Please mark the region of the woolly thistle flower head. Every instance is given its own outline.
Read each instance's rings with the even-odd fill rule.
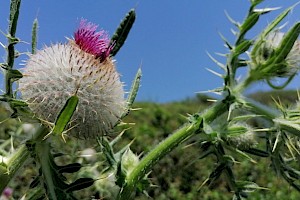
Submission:
[[[23,77],[19,82],[19,89],[22,95],[35,115],[45,121],[54,123],[57,116],[63,107],[69,97],[75,94],[79,97],[79,102],[71,121],[70,127],[74,127],[70,130],[70,135],[80,138],[93,138],[110,132],[123,114],[126,102],[124,98],[123,84],[120,80],[120,76],[116,70],[114,61],[109,55],[112,48],[108,35],[105,31],[96,31],[97,26],[91,23],[88,23],[83,19],[74,35],[74,39],[69,39],[68,43],[62,44],[55,44],[38,51],[27,60],[23,73]]]

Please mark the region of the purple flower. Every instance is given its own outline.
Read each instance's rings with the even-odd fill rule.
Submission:
[[[7,187],[6,187],[3,192],[3,195],[8,198],[12,196],[13,190],[11,188]]]
[[[75,42],[80,48],[86,52],[94,55],[102,61],[103,61],[108,57],[109,57],[111,51],[113,47],[114,46],[110,44],[110,40],[108,34],[103,30],[97,32],[96,29],[97,31],[98,26],[92,23],[88,22],[84,19],[83,18],[80,22],[79,27],[76,32],[75,30],[74,36]]]

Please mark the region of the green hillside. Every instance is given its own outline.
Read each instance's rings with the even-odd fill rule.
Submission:
[[[152,184],[148,191],[148,195],[156,200],[201,200],[226,200],[232,198],[232,193],[229,191],[223,176],[212,184],[201,187],[202,183],[206,180],[214,167],[215,159],[213,156],[200,160],[199,157],[203,151],[203,147],[192,138],[191,138],[159,162],[154,168],[149,176]],[[134,140],[131,149],[138,154],[144,155],[155,145],[186,122],[186,116],[202,110],[208,107],[211,103],[207,100],[211,97],[203,95],[196,95],[195,97],[183,100],[183,101],[160,104],[151,102],[136,102],[133,107],[138,109],[131,112],[123,121],[130,124],[124,128],[129,128],[124,134],[120,147],[125,145]],[[241,180],[247,180],[255,182],[264,189],[253,192],[248,199],[252,200],[257,199],[300,199],[300,193],[288,185],[284,180],[279,178],[271,169],[269,161],[252,156],[256,163],[248,162],[242,160],[237,160],[238,164],[235,167],[235,176]],[[260,92],[248,96],[266,104],[272,104],[274,99],[279,100],[286,105],[294,103],[298,99],[296,91],[289,91],[264,93]],[[29,189],[21,184],[27,182],[31,182],[37,173],[29,162],[27,170],[17,176],[9,186],[15,188],[14,196],[18,197]],[[18,131],[19,122],[15,120],[10,120],[1,124],[0,131],[1,138],[6,138],[8,132]],[[88,145],[73,140],[68,145],[64,151],[71,153],[72,149],[79,145],[83,147]],[[85,199],[87,195],[91,195],[91,189],[76,193],[81,199]],[[14,138],[16,143],[21,142],[24,137],[20,134]],[[136,198],[137,200],[148,199],[145,194],[139,194]],[[4,115],[5,109],[1,108],[1,121],[5,119]],[[123,127],[115,133],[122,131]],[[0,145],[0,155],[2,149]]]
[[[232,194],[227,189],[226,183],[221,179],[208,187],[206,185],[199,189],[201,185],[209,175],[214,165],[214,157],[210,157],[200,160],[199,157],[203,150],[199,149],[200,144],[194,143],[192,139],[173,151],[173,152],[156,165],[150,176],[154,186],[150,189],[148,194],[152,197],[159,200],[180,199],[200,200],[217,199],[232,199]],[[211,97],[204,95],[198,95],[193,98],[186,99],[180,102],[167,103],[163,104],[140,102],[135,104],[135,108],[141,108],[141,110],[133,112],[126,118],[126,122],[135,122],[135,126],[128,130],[125,135],[130,140],[135,139],[131,147],[135,152],[146,153],[149,148],[156,144],[181,125],[186,121],[185,116],[204,109],[211,103],[205,100]],[[278,178],[274,172],[270,173],[270,163],[266,160],[253,157],[257,163],[246,162],[242,161],[236,168],[238,179],[256,182],[260,187],[269,188],[253,192],[249,199],[300,199],[300,194],[296,190],[292,188],[282,179]],[[290,105],[295,103],[298,98],[296,91],[272,91],[270,92],[260,92],[249,95],[252,98],[265,104],[275,104],[273,99],[280,100],[283,104]],[[144,194],[136,199],[147,199]]]

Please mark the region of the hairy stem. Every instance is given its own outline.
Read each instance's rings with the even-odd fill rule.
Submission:
[[[57,198],[57,196],[54,188],[54,178],[51,172],[52,171],[51,168],[52,167],[49,160],[50,144],[45,141],[41,141],[36,144],[36,149],[37,155],[41,165],[42,172],[45,182],[46,183],[49,196],[49,199],[56,200]]]
[[[7,38],[8,38],[7,55],[7,63],[5,72],[6,91],[6,95],[10,97],[12,97],[13,96],[12,87],[13,80],[10,74],[14,64],[15,55],[15,51],[14,46],[18,41],[16,37],[15,37],[17,26],[18,19],[19,15],[19,11],[21,2],[21,0],[11,0],[10,9],[10,16],[9,21],[10,19],[9,26],[9,32]]]
[[[251,99],[246,97],[242,97],[245,102],[245,106],[252,112],[257,114],[262,115],[266,118],[270,120],[272,120],[281,114],[280,113],[278,110],[273,109],[270,107],[262,104]]]
[[[188,123],[176,131],[163,141],[159,144],[147,154],[126,178],[126,182],[124,186],[119,194],[118,199],[121,200],[127,200],[132,198],[132,194],[134,191],[136,186],[140,180],[144,178],[146,174],[148,174],[154,165],[175,148],[184,141],[190,137],[194,134],[202,131],[203,119],[207,122],[211,121],[222,113],[227,111],[227,105],[221,101],[219,101],[213,106],[208,109],[193,123]]]
[[[30,157],[30,150],[26,144],[22,144],[10,158],[8,162],[7,161],[6,166],[1,166],[0,164],[0,194],[1,194],[11,179],[15,176],[18,171]],[[44,136],[48,133],[48,129],[47,129],[43,126],[41,126],[37,131],[31,140],[32,141],[34,142],[38,140],[43,140]]]

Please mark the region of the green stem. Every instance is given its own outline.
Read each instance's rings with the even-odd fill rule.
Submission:
[[[243,101],[244,101],[245,107],[251,110],[251,112],[258,114],[258,115],[262,115],[266,118],[272,120],[280,115],[280,112],[277,110],[273,109],[270,107],[262,104],[256,101],[246,97],[242,97]]]
[[[45,140],[43,141],[37,142],[36,147],[36,152],[38,156],[41,166],[43,176],[47,186],[47,192],[49,195],[49,199],[54,200],[58,199],[54,188],[53,174],[50,172],[52,171],[51,167],[52,167],[49,160],[50,145]]]
[[[226,156],[223,146],[221,144],[217,144],[219,145],[215,146],[215,152],[217,157],[220,163],[221,162],[225,162],[226,164],[226,166],[224,170],[224,173],[227,180],[227,182],[231,190],[238,194],[238,192],[239,192],[236,184],[234,175],[232,170],[231,165],[228,160],[224,159],[225,154]]]
[[[1,194],[9,182],[14,176],[16,173],[21,167],[23,165],[30,155],[30,154],[25,145],[22,145],[13,156],[12,156],[7,164],[8,167],[1,166],[0,173],[0,181],[1,179],[0,188],[0,194]]]
[[[22,144],[10,158],[8,162],[7,164],[6,162],[7,167],[0,165],[0,194],[1,194],[9,182],[15,175],[18,171],[30,157],[30,151],[26,145],[27,144]],[[46,127],[41,126],[33,137],[32,141],[42,140],[47,133],[48,133],[48,129],[44,128]]]
[[[195,123],[197,124],[188,125],[184,126],[178,130],[158,145],[144,158],[143,158],[139,164],[129,175],[126,179],[126,185],[120,195],[119,199],[130,199],[131,195],[131,194],[135,188],[136,184],[145,176],[158,161],[180,144],[180,143],[188,138],[194,134],[200,127],[200,123]]]
[[[17,26],[18,19],[19,15],[19,11],[21,2],[21,0],[11,0],[10,9],[9,35],[7,36],[8,40],[7,53],[8,51],[7,58],[7,69],[3,72],[5,73],[6,91],[6,95],[10,97],[12,97],[13,96],[12,87],[13,80],[10,74],[11,72],[9,71],[13,68],[15,56],[15,51],[14,46],[18,41],[15,37]]]
[[[126,178],[126,183],[119,194],[118,197],[119,200],[127,200],[132,198],[132,194],[134,191],[136,186],[141,179],[145,177],[145,175],[149,173],[153,166],[159,161],[166,155],[174,149],[180,144],[194,134],[200,132],[202,127],[203,119],[208,123],[227,110],[226,104],[220,101],[213,106],[208,109],[198,118],[196,122],[187,124],[180,128],[159,144],[147,154]]]

